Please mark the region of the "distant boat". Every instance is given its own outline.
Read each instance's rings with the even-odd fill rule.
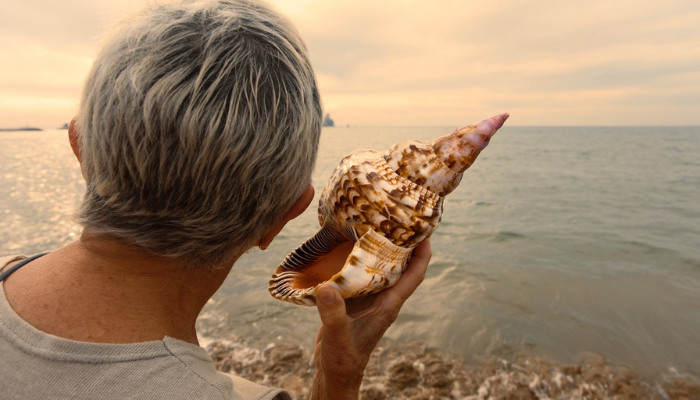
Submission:
[[[9,131],[42,131],[42,129],[34,127],[25,127],[21,128],[0,128],[0,131],[8,132]]]
[[[333,119],[331,119],[329,114],[327,113],[325,116],[323,123],[323,127],[335,127]]]

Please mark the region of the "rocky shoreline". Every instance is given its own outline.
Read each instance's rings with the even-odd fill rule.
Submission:
[[[648,380],[629,368],[610,364],[604,357],[592,354],[582,356],[578,364],[566,365],[531,357],[512,360],[486,357],[475,363],[466,363],[459,357],[442,353],[420,343],[398,344],[382,342],[375,350],[365,371],[360,400],[432,400],[455,399],[475,400],[582,399],[644,399],[687,400],[700,399],[700,379],[694,376],[677,374],[656,381]],[[215,341],[206,346],[218,370],[237,375],[257,383],[287,389],[298,400],[308,400],[314,370],[312,353],[303,346],[288,344],[270,345],[262,350],[224,341]]]

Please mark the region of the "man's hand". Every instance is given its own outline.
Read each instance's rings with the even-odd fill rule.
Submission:
[[[423,281],[432,252],[429,240],[425,240],[415,248],[409,265],[397,283],[392,287],[376,294],[344,301],[337,290],[331,286],[323,286],[317,290],[317,306],[322,323],[317,335],[314,354],[316,368],[311,399],[315,400],[324,399],[335,400],[358,399],[364,371],[371,353],[384,333],[397,317],[402,306],[419,285]]]

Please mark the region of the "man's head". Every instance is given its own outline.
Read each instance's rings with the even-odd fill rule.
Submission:
[[[239,0],[197,0],[154,6],[117,25],[105,42],[86,81],[78,121],[80,155],[88,189],[78,219],[93,233],[115,236],[158,255],[169,257],[193,266],[212,266],[246,250],[280,219],[308,186],[316,156],[322,121],[320,98],[306,48],[294,26],[262,2]]]

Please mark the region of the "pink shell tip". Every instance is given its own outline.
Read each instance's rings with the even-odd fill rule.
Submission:
[[[502,126],[509,116],[509,113],[504,113],[487,119],[480,122],[476,124],[477,134],[484,136],[490,136]]]

